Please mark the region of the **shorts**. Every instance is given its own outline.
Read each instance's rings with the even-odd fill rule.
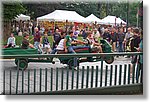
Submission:
[[[42,47],[45,48],[50,48],[50,47],[49,43],[47,46],[46,44]]]

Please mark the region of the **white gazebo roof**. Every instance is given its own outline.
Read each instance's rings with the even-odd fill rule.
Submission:
[[[53,11],[53,12],[43,16],[37,18],[37,21],[64,21],[68,20],[70,22],[84,22],[85,20],[85,18],[80,15],[76,12],[74,11],[60,10],[57,10]]]
[[[89,16],[85,18],[87,23],[88,21],[90,23],[91,22],[95,22],[96,21],[98,23],[102,22],[101,21],[101,19],[100,19],[93,14],[89,15]]]
[[[21,15],[17,15],[17,17],[15,17],[16,22],[17,21],[21,21],[19,20],[25,21],[30,20],[30,16],[24,15],[25,14],[20,14]]]
[[[114,23],[118,24],[122,24],[121,23],[125,25],[126,25],[126,22],[122,20],[122,19],[118,17],[118,19],[116,16],[112,16],[108,15],[108,16],[102,19],[101,22],[103,24],[116,24]],[[115,20],[116,18],[116,22]]]

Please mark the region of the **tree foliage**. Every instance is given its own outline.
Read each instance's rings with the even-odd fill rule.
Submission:
[[[119,1],[114,3],[106,2],[67,2],[69,3],[65,2],[48,3],[44,3],[28,4],[23,5],[26,7],[27,11],[26,13],[30,14],[32,18],[36,18],[52,12],[57,9],[70,10],[76,11],[77,12],[81,15],[85,17],[90,16],[88,15],[93,14],[97,16],[97,17],[102,19],[108,15],[112,15],[117,16],[124,20],[125,21],[127,21],[127,12],[129,12],[129,20],[128,18],[129,24],[130,25],[135,26],[136,24],[136,19],[137,7],[139,6],[139,2],[135,3],[130,3],[129,6],[129,11],[127,9],[127,2],[121,2],[121,0],[117,0]]]
[[[20,3],[3,3],[3,14],[4,20],[12,20],[13,19],[18,15],[25,12],[26,10],[22,4]]]
[[[43,3],[39,2],[35,3],[25,3],[23,4],[19,3],[15,3],[3,4],[4,12],[4,18],[7,19],[12,19],[17,15],[21,13],[24,13],[31,16],[32,19],[36,19],[36,18],[52,12],[55,10],[59,9],[68,10],[72,10],[77,12],[81,15],[85,17],[86,17],[93,13],[95,15],[99,18],[101,18],[101,19],[107,16],[108,15],[114,15],[119,17],[125,21],[127,20],[127,12],[129,12],[129,25],[136,25],[136,21],[137,7],[139,6],[139,2],[135,3],[130,3],[129,6],[129,11],[127,11],[127,2],[123,2],[122,4],[121,0],[118,0],[118,2],[111,3],[107,1],[108,2],[52,2],[47,2]],[[110,1],[112,0],[108,0]]]

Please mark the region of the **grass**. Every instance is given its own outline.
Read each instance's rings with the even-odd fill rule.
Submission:
[[[22,42],[23,37],[21,36],[16,36],[18,35],[15,36],[16,40],[16,45],[19,45],[20,46]],[[52,36],[48,36],[49,41],[52,48],[53,41],[52,43]],[[4,42],[3,40],[2,45],[6,45],[7,43],[7,41]],[[33,40],[29,42],[32,44],[34,44],[34,40]],[[78,37],[79,40],[82,40],[82,37]],[[32,39],[33,37],[34,36],[30,36],[29,39]],[[43,37],[43,36],[42,35],[42,37]]]

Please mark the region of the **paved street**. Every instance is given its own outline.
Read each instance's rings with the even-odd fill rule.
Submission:
[[[33,92],[34,84],[34,69],[36,69],[36,92],[38,92],[40,88],[40,67],[42,70],[42,76],[41,91],[45,91],[45,68],[47,68],[47,91],[53,90],[51,91],[60,90],[61,90],[61,85],[62,69],[63,71],[63,88],[65,91],[67,83],[66,81],[67,77],[67,65],[64,65],[60,63],[58,59],[55,59],[55,61],[58,61],[54,64],[48,63],[29,63],[28,67],[24,72],[24,92],[26,93],[28,90],[28,70],[30,70],[30,92]],[[3,60],[3,67],[6,71],[5,79],[5,88],[6,90],[7,88],[9,93],[10,79],[10,68],[12,72],[11,75],[11,89],[12,93],[15,93],[16,91],[17,68],[15,64],[13,59],[5,59],[7,60]],[[83,88],[87,87],[86,86],[87,67],[88,65],[89,67],[89,80],[88,87],[91,87],[91,73],[90,75],[92,68],[90,67],[94,66],[93,75],[93,87],[95,87],[96,81],[96,66],[99,66],[98,73],[98,82],[97,86],[100,86],[100,70],[101,62],[83,62],[85,63],[80,63],[79,72],[79,83],[78,87],[79,89],[81,88],[82,70],[82,66],[85,66],[84,77],[84,83]],[[122,73],[124,73],[124,64],[129,64],[131,59],[122,57],[120,57],[116,59],[115,60],[113,64],[114,65],[122,65]],[[18,88],[18,92],[21,92],[22,90],[22,73],[23,72],[19,71]],[[69,80],[68,89],[71,89],[72,79],[72,70],[69,70]],[[102,86],[106,85],[105,84],[105,68],[107,64],[104,61],[103,68],[103,77]],[[77,71],[75,70],[74,70],[74,76],[73,89],[76,89]],[[108,65],[107,77],[107,85],[109,85],[110,79],[109,80],[110,74],[110,65]],[[56,68],[58,68],[58,89],[56,89]],[[53,68],[53,85],[51,90],[51,88],[51,68]],[[113,68],[112,78],[113,80],[115,75],[114,70],[114,66]],[[3,83],[3,78],[1,77],[0,81],[1,87],[3,86],[2,81]],[[119,76],[119,67],[118,69],[117,76]],[[112,81],[112,85],[114,84]],[[0,90],[1,92],[3,91],[1,90]],[[6,91],[7,94],[7,90]],[[117,79],[118,81],[118,78]]]

